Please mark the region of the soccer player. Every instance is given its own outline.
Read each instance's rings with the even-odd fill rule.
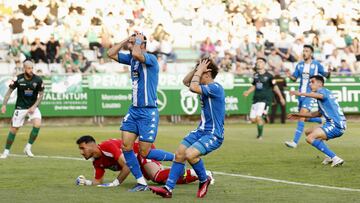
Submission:
[[[271,74],[265,70],[266,62],[266,58],[258,57],[256,61],[256,72],[253,77],[252,86],[246,91],[242,94],[246,97],[251,93],[255,91],[253,98],[253,103],[251,107],[250,115],[250,119],[252,123],[256,123],[258,132],[257,137],[258,139],[262,139],[264,122],[263,118],[264,114],[266,116],[268,111],[268,107],[271,105],[273,98],[273,89],[280,99],[281,105],[285,105],[285,101],[274,79],[272,74]]]
[[[129,108],[128,112],[124,118],[120,129],[122,132],[122,148],[126,163],[130,170],[137,180],[137,184],[129,191],[131,192],[144,191],[149,189],[141,171],[139,163],[133,151],[133,145],[136,139],[139,137],[139,152],[141,156],[147,159],[152,159],[160,161],[172,161],[174,158],[174,154],[158,149],[151,149],[152,144],[155,140],[157,133],[159,117],[157,105],[157,93],[159,66],[156,56],[146,52],[146,37],[140,33],[135,33],[126,39],[110,48],[107,53],[109,57],[117,61],[117,62],[131,66],[132,92],[132,104]],[[129,54],[120,53],[119,51],[124,47],[128,48],[130,52]]]
[[[314,50],[311,45],[304,45],[303,50],[303,57],[304,61],[299,62],[296,67],[292,75],[289,71],[286,72],[287,76],[293,81],[295,81],[300,77],[300,82],[299,91],[302,93],[310,93],[311,91],[309,80],[309,78],[315,75],[321,75],[325,77],[330,77],[330,72],[325,72],[324,67],[317,61],[312,58],[312,55]],[[290,148],[296,148],[304,129],[304,121],[312,122],[320,123],[321,125],[322,121],[320,117],[315,117],[313,118],[300,118],[297,123],[297,127],[294,136],[293,141],[285,141],[285,145]],[[298,98],[298,108],[300,113],[307,113],[311,111],[313,104],[317,102],[312,98],[302,96]]]
[[[17,132],[21,126],[22,126],[27,115],[31,121],[32,119],[33,126],[32,130],[30,134],[28,142],[24,149],[24,153],[29,157],[34,157],[34,155],[31,151],[31,147],[38,135],[40,129],[41,123],[41,113],[38,107],[41,102],[43,98],[43,94],[44,88],[43,82],[41,78],[33,73],[33,68],[34,64],[30,61],[25,61],[23,66],[24,68],[24,73],[18,75],[15,79],[10,82],[9,88],[4,98],[3,104],[1,110],[2,114],[6,113],[6,106],[12,92],[17,88],[17,98],[13,115],[10,129],[4,151],[0,158],[4,159],[8,157],[12,143],[13,143]]]
[[[313,146],[325,154],[326,156],[322,163],[324,164],[328,164],[332,163],[331,166],[334,167],[342,165],[345,161],[339,157],[332,151],[328,147],[324,142],[325,141],[336,138],[342,136],[345,131],[346,127],[346,119],[335,97],[331,92],[331,91],[323,87],[324,85],[324,77],[317,75],[314,76],[310,77],[310,85],[312,92],[308,93],[293,91],[290,92],[291,95],[302,96],[310,97],[316,99],[319,107],[319,111],[315,112],[304,112],[289,114],[288,118],[292,119],[311,118],[318,117],[322,115],[327,119],[323,125],[306,130],[306,141]]]
[[[169,176],[165,186],[159,187],[150,186],[150,190],[159,195],[165,198],[171,198],[176,184],[176,180],[184,173],[185,161],[189,162],[195,171],[200,181],[197,197],[202,198],[206,195],[211,179],[206,173],[204,164],[200,156],[206,155],[220,147],[224,139],[225,99],[225,94],[222,86],[214,80],[218,72],[218,68],[213,61],[206,59],[202,59],[196,67],[195,70],[193,70],[186,75],[183,81],[185,85],[189,87],[192,92],[200,95],[201,103],[201,120],[198,128],[188,134],[182,141],[175,154],[175,160],[172,165]]]
[[[118,139],[109,139],[97,145],[95,139],[89,135],[84,135],[76,141],[80,150],[81,155],[87,160],[92,159],[95,172],[93,180],[87,180],[84,176],[80,175],[76,180],[76,185],[84,185],[88,186],[93,185],[97,185],[103,187],[112,187],[119,186],[126,178],[130,172],[128,166],[126,165],[122,150],[121,151],[122,140]],[[141,169],[146,179],[151,180],[156,183],[164,184],[169,174],[170,168],[164,169],[160,161],[144,159],[139,155],[136,156],[141,164]],[[186,174],[180,177],[177,182],[179,184],[184,184],[194,182],[198,179],[194,171],[190,169],[186,170]],[[116,179],[110,183],[103,183],[103,179],[105,172],[105,168],[114,171],[120,171]],[[139,153],[139,147],[138,142],[135,142],[133,151],[137,154]],[[155,148],[154,144],[151,148]],[[211,175],[211,171],[207,173]]]

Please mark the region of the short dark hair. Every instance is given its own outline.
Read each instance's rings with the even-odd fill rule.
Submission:
[[[79,146],[81,143],[87,143],[85,144],[90,143],[92,143],[90,142],[96,143],[95,139],[93,137],[89,135],[83,135],[85,136],[81,136],[76,142]]]
[[[199,64],[202,60],[209,60],[210,62],[210,63],[207,68],[210,69],[211,69],[211,76],[214,80],[215,79],[218,73],[219,69],[215,62],[210,58],[209,57],[205,57],[205,58],[200,59],[198,63],[196,65],[197,68]]]
[[[266,58],[262,57],[257,57],[256,61],[257,60],[263,60],[266,64],[267,62]]]
[[[316,80],[322,82],[323,86],[325,82],[324,80],[324,76],[323,78],[321,75],[313,75],[315,76],[311,76],[310,79],[314,78]]]
[[[302,47],[305,48],[309,48],[312,52],[313,54],[314,50],[313,46],[309,44],[306,44]]]

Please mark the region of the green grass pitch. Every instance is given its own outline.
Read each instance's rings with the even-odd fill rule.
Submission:
[[[347,132],[341,137],[327,142],[331,149],[345,160],[345,164],[337,168],[320,165],[323,155],[305,142],[303,136],[297,149],[285,148],[284,141],[291,139],[295,128],[295,123],[285,124],[265,125],[264,140],[255,140],[256,130],[255,125],[245,124],[226,124],[225,129],[225,140],[220,149],[203,158],[208,170],[227,173],[226,175],[215,174],[216,184],[211,186],[205,199],[200,201],[213,202],[352,202],[360,201],[360,191],[344,191],[336,189],[327,188],[327,186],[356,189],[360,189],[360,146],[360,126],[356,123],[349,123]],[[75,141],[80,135],[89,134],[93,135],[98,142],[110,138],[116,138],[121,137],[117,126],[98,127],[94,126],[75,126],[73,127],[42,127],[38,138],[33,147],[33,154],[38,155],[50,156],[50,158],[32,158],[11,156],[5,160],[0,160],[0,202],[160,202],[195,202],[198,184],[178,185],[173,194],[173,200],[164,200],[150,192],[130,193],[126,191],[135,184],[134,178],[130,175],[122,186],[115,188],[81,187],[74,184],[75,178],[81,174],[88,178],[92,177],[93,173],[91,162],[87,161],[61,159],[51,156],[80,157]],[[157,147],[170,151],[174,151],[182,139],[196,125],[160,125],[156,143]],[[22,154],[22,150],[28,138],[30,127],[25,127],[19,130],[11,151],[12,154]],[[302,183],[321,185],[325,186],[324,188],[290,184],[232,176],[227,174],[236,174],[267,178]],[[8,131],[8,127],[3,127],[0,131],[0,145],[3,150]],[[108,170],[104,179],[111,182],[116,174]],[[313,126],[307,123],[306,127]]]

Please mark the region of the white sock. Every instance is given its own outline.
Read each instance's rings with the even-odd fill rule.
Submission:
[[[31,148],[32,144],[28,143],[27,143],[25,147],[25,149],[30,150],[31,150]]]
[[[137,183],[144,185],[148,185],[147,184],[143,176],[137,179]]]
[[[3,153],[3,154],[7,154],[8,155],[10,151],[8,150],[10,149],[5,149]]]

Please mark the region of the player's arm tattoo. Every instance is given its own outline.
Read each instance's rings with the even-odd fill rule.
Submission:
[[[190,86],[190,84],[195,72],[196,72],[196,69],[195,69],[191,71],[184,77],[183,82],[183,84],[188,87]]]
[[[4,106],[7,105],[9,99],[14,89],[10,88],[9,88],[4,97],[3,104]]]
[[[201,75],[196,73],[199,71],[195,72],[191,80],[190,85],[190,90],[195,93],[199,94],[203,93],[201,92],[200,81]]]
[[[38,94],[38,97],[36,101],[33,106],[33,107],[37,107],[41,102],[43,98],[44,94],[43,90],[42,92],[41,90]]]

